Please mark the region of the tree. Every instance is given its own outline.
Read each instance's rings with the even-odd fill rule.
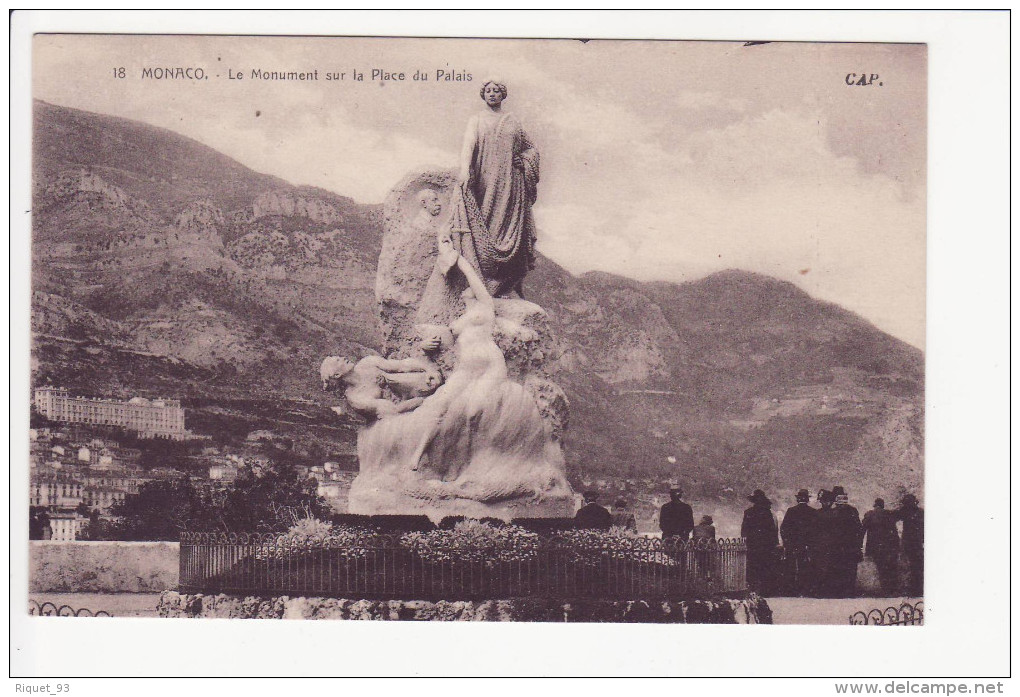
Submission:
[[[311,517],[328,520],[331,512],[327,504],[317,493],[317,483],[314,478],[302,476],[299,470],[289,463],[270,463],[243,466],[234,484],[227,489],[197,488],[187,475],[173,481],[157,480],[144,484],[137,495],[116,503],[112,511],[115,521],[90,521],[89,539],[151,540],[177,540],[184,531],[283,532],[300,519]]]
[[[112,527],[117,538],[127,540],[178,540],[181,532],[192,530],[209,530],[216,519],[216,511],[195,487],[186,475],[175,481],[157,480],[143,484],[137,495],[128,497],[114,505],[112,513],[118,520]]]
[[[328,519],[331,511],[326,503],[317,493],[317,483],[314,478],[302,476],[297,468],[289,463],[276,461],[263,464],[246,465],[240,471],[232,487],[227,491],[222,506],[222,520],[225,526],[232,531],[261,532],[284,531],[299,519],[310,517]]]
[[[89,520],[83,526],[78,538],[83,541],[94,541],[113,540],[120,539],[118,536],[119,531],[116,524],[102,517],[99,509],[92,509],[88,516]]]

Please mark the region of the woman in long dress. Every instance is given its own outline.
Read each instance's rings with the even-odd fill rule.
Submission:
[[[539,154],[517,118],[501,108],[508,93],[505,85],[489,79],[482,87],[480,93],[486,107],[468,121],[460,158],[459,184],[453,195],[452,237],[456,247],[477,269],[484,280],[488,293],[495,297],[505,297],[514,291],[523,298],[521,282],[534,265],[536,232],[531,210],[536,199],[539,176]]]

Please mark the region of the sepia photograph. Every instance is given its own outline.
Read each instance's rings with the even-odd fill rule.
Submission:
[[[28,481],[27,505],[12,487],[12,516],[27,516],[27,612],[32,617],[107,618],[199,628],[211,618],[264,629],[263,620],[431,622],[710,625],[755,625],[761,642],[779,625],[838,625],[860,634],[925,630],[926,391],[930,48],[924,41],[638,40],[38,32],[31,36],[30,331],[28,460],[10,462]]]

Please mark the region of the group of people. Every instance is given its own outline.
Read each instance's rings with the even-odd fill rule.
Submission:
[[[670,489],[671,501],[663,506],[660,512],[660,522],[663,532],[663,538],[671,538],[709,542],[717,540],[712,516],[708,515],[703,516],[699,524],[694,525],[692,508],[682,500],[683,491],[678,487]],[[598,503],[598,492],[589,491],[584,493],[582,506],[575,515],[575,527],[579,529],[596,529],[607,530],[613,527],[619,527],[637,533],[636,517],[629,509],[625,499],[619,499],[615,502],[612,512]]]
[[[831,491],[823,489],[817,494],[818,508],[810,506],[810,493],[804,488],[796,493],[796,504],[787,510],[780,527],[771,509],[772,503],[760,489],[748,497],[752,504],[744,513],[741,534],[747,545],[747,579],[749,588],[762,593],[792,592],[797,595],[835,598],[855,596],[858,566],[866,557],[874,563],[882,590],[886,595],[894,595],[902,590],[911,595],[923,595],[923,512],[913,494],[904,495],[897,510],[886,510],[884,499],[878,498],[862,520],[842,486],[835,486]],[[906,578],[900,583],[900,551],[906,563]],[[897,528],[898,521],[903,525],[902,541]]]
[[[761,489],[755,490],[748,498],[752,504],[744,513],[741,529],[747,548],[747,588],[763,594],[791,593],[796,595],[834,598],[855,596],[859,563],[866,558],[874,563],[882,591],[888,595],[923,595],[923,511],[914,495],[906,493],[895,510],[887,510],[883,498],[875,499],[873,508],[861,518],[842,485],[817,493],[818,508],[810,506],[811,494],[804,488],[797,492],[795,505],[787,509],[780,526],[772,510],[772,503]],[[670,488],[670,500],[660,508],[659,522],[663,540],[705,542],[717,539],[712,517],[706,514],[695,526],[692,506],[682,500],[684,492],[678,485]],[[624,500],[617,501],[613,512],[598,504],[597,492],[585,492],[583,505],[575,515],[575,527],[591,529],[608,529],[617,525],[637,532],[635,517],[628,511]],[[900,560],[905,561],[905,575],[901,583]],[[896,524],[902,522],[902,539]]]
[[[637,527],[635,515],[627,510],[627,501],[619,498],[615,503],[613,513],[598,503],[598,492],[588,491],[583,494],[583,506],[575,513],[575,528],[580,529],[608,530],[613,527],[620,527],[637,534]]]

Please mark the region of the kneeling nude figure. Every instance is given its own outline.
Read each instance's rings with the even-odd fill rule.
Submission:
[[[417,471],[427,450],[441,431],[445,420],[452,414],[471,425],[476,421],[486,403],[508,378],[505,360],[502,352],[493,339],[495,324],[494,303],[479,275],[465,258],[448,246],[440,250],[442,266],[451,270],[454,265],[463,273],[469,286],[461,295],[467,305],[464,314],[452,323],[450,328],[455,338],[455,349],[456,362],[446,381],[432,396],[425,400],[417,413],[429,422],[423,436],[411,457],[410,468]],[[468,439],[473,429],[468,428]]]

